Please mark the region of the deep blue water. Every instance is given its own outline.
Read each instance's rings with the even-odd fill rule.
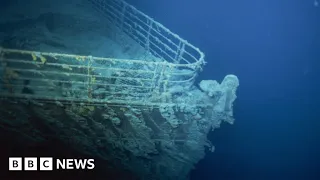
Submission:
[[[210,138],[216,147],[215,153],[209,154],[196,167],[191,176],[193,180],[204,179],[224,180],[229,179],[279,179],[303,180],[320,179],[319,131],[320,127],[320,82],[319,78],[320,44],[320,6],[315,6],[313,0],[247,0],[243,1],[231,0],[174,0],[150,1],[127,0],[132,4],[147,14],[153,17],[170,29],[195,45],[205,52],[208,64],[200,75],[198,79],[214,79],[221,80],[227,74],[233,73],[239,77],[240,84],[235,105],[235,115],[236,121],[233,126],[225,124],[219,129],[210,134]]]

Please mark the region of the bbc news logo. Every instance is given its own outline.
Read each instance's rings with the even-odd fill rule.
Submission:
[[[64,170],[90,170],[94,169],[95,165],[94,163],[94,159],[55,159],[55,160],[51,157],[39,157],[41,158],[33,157],[9,157],[9,171],[36,171],[38,170],[43,171]]]

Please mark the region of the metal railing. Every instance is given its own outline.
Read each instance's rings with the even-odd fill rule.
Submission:
[[[0,74],[2,70],[0,97],[13,97],[70,103],[82,103],[128,105],[141,105],[156,106],[166,104],[170,105],[175,104],[171,97],[169,89],[177,85],[184,87],[192,85],[197,75],[205,63],[204,59],[204,55],[200,50],[189,43],[134,7],[121,0],[89,0],[97,10],[106,17],[105,19],[118,28],[125,34],[145,48],[147,52],[152,54],[146,57],[158,57],[157,61],[150,59],[142,60],[122,59],[98,57],[69,54],[63,54],[0,48]]]
[[[88,0],[93,3],[93,7],[104,15],[108,21],[115,25],[124,32],[154,55],[168,62],[176,64],[193,64],[200,69],[205,62],[204,59],[204,53],[197,48],[180,37],[176,34],[172,32],[161,24],[137,9],[133,6],[129,4],[122,0]]]
[[[192,83],[197,73],[190,71],[195,68],[191,64],[186,65],[176,64],[165,62],[152,62],[136,60],[118,59],[76,55],[19,50],[0,48],[0,72],[2,72],[1,81],[2,86],[0,92],[0,96],[32,99],[46,101],[53,101],[69,103],[117,104],[136,105],[138,106],[143,105],[154,106],[166,104],[175,104],[168,98],[169,94],[168,89],[175,84]],[[173,70],[182,66],[191,69],[189,72],[177,72]]]

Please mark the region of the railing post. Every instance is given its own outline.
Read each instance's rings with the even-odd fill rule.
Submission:
[[[92,78],[91,74],[92,68],[93,59],[92,56],[88,56],[87,71],[87,78],[88,78],[87,82],[88,86],[87,84],[88,98],[89,100],[92,99]]]

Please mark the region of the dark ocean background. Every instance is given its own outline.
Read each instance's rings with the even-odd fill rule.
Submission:
[[[173,0],[149,1],[127,0],[132,4],[147,14],[153,17],[170,29],[195,45],[205,52],[207,64],[198,79],[216,79],[220,81],[227,74],[234,74],[238,76],[240,84],[235,105],[235,117],[236,121],[234,125],[223,124],[221,128],[210,134],[210,138],[216,147],[216,152],[207,155],[205,159],[199,162],[196,168],[191,175],[191,179],[196,180],[243,180],[273,179],[278,180],[311,180],[320,179],[320,148],[319,144],[320,126],[320,82],[319,78],[320,50],[320,6],[313,0],[246,0],[242,1],[232,0],[200,0],[196,1],[188,0]]]
[[[207,64],[197,80],[212,79],[221,81],[226,74],[234,74],[238,76],[240,83],[234,107],[235,125],[224,123],[221,127],[210,134],[209,138],[215,146],[215,152],[207,154],[205,158],[198,163],[190,176],[192,180],[320,180],[320,114],[320,76],[320,6],[313,0],[210,0],[126,0],[141,11],[155,19],[171,30],[201,49],[206,55]],[[78,155],[57,143],[55,149],[50,145],[44,145],[34,149],[19,147],[16,152],[0,152],[4,154],[13,154],[42,156],[41,152],[48,152],[56,155],[85,157],[82,154]],[[11,139],[2,136],[2,147],[10,146]],[[1,5],[5,6],[8,1],[1,0]],[[77,178],[87,178],[79,174]],[[97,178],[100,174],[94,174]]]

